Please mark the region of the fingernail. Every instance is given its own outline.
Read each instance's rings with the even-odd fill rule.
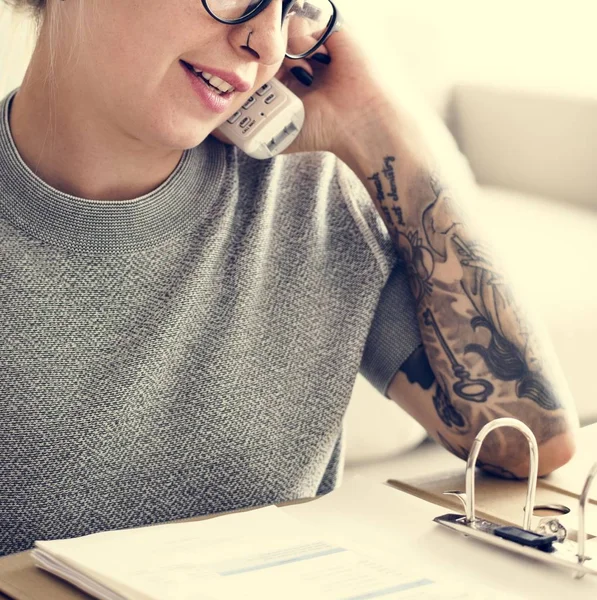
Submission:
[[[304,69],[301,67],[295,67],[291,69],[292,74],[303,84],[307,86],[311,85],[313,81],[313,77]]]
[[[331,60],[330,56],[326,54],[320,53],[316,53],[311,57],[312,59],[324,64],[330,64]]]

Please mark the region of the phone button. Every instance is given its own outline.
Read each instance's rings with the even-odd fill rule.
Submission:
[[[272,89],[271,85],[268,83],[267,83],[257,90],[257,95],[262,96]]]
[[[273,93],[272,93],[264,100],[265,104],[270,104],[276,99],[276,95]]]
[[[242,128],[246,126],[251,120],[251,118],[247,116],[239,123],[239,126]]]
[[[251,96],[242,107],[242,108],[246,110],[247,109],[255,103],[256,101],[254,97],[255,96]]]
[[[255,124],[256,122],[255,120],[251,120],[251,121],[242,131],[242,135],[247,135],[251,130]]]
[[[227,122],[231,124],[234,124],[241,116],[241,111],[237,111],[236,113],[229,118]]]

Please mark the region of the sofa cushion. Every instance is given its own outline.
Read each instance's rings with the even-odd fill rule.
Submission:
[[[595,176],[594,159],[597,149],[597,98],[568,92],[548,93],[541,89],[474,84],[461,84],[454,87],[450,105],[449,123],[461,149],[468,158],[479,183],[483,185],[499,186],[597,208],[597,180]]]

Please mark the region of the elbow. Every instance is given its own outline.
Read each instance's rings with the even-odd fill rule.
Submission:
[[[478,466],[492,474],[506,478],[527,479],[529,475],[530,461],[530,454],[528,445],[520,432],[513,430],[505,434],[504,444],[496,444],[493,448],[489,447],[487,452],[481,451]],[[538,448],[538,477],[545,476],[568,463],[574,456],[576,449],[575,431],[567,429],[550,438],[539,443]],[[494,435],[494,431],[489,435]]]
[[[510,427],[504,427],[492,430],[482,445],[475,465],[488,473],[507,479],[528,479],[530,466],[530,451],[528,442],[522,432]],[[535,424],[534,428],[527,424],[531,429],[537,441],[538,453],[538,477],[545,476],[567,464],[574,456],[576,449],[576,433],[578,429],[569,419],[560,419],[550,432],[543,423]],[[454,454],[466,460],[469,456],[474,440],[471,436],[469,444],[453,443],[451,439],[439,433],[439,442]]]
[[[538,460],[538,476],[542,477],[549,474],[568,463],[574,456],[576,449],[576,442],[573,432],[565,432],[558,435],[539,445],[538,449],[539,453]],[[528,449],[525,449],[524,454],[521,453],[517,456],[510,455],[503,465],[511,475],[519,479],[527,479],[529,475],[530,459]]]
[[[521,420],[530,428],[536,438],[538,449],[538,477],[546,476],[568,463],[574,456],[576,449],[576,436],[578,429],[578,421],[568,412],[562,411],[540,414],[534,413],[526,414]],[[521,432],[511,428],[505,428],[504,434],[500,441],[501,450],[499,454],[503,462],[512,466],[503,465],[518,478],[525,479],[529,477],[530,457],[529,446]]]
[[[576,451],[576,441],[574,433],[571,431],[557,435],[544,443],[539,447],[539,476],[545,476],[568,463],[573,457]]]

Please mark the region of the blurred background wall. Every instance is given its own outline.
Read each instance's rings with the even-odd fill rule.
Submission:
[[[10,91],[20,85],[34,45],[34,28],[32,22],[25,16],[17,13],[4,3],[0,1],[0,95],[4,96]]]

